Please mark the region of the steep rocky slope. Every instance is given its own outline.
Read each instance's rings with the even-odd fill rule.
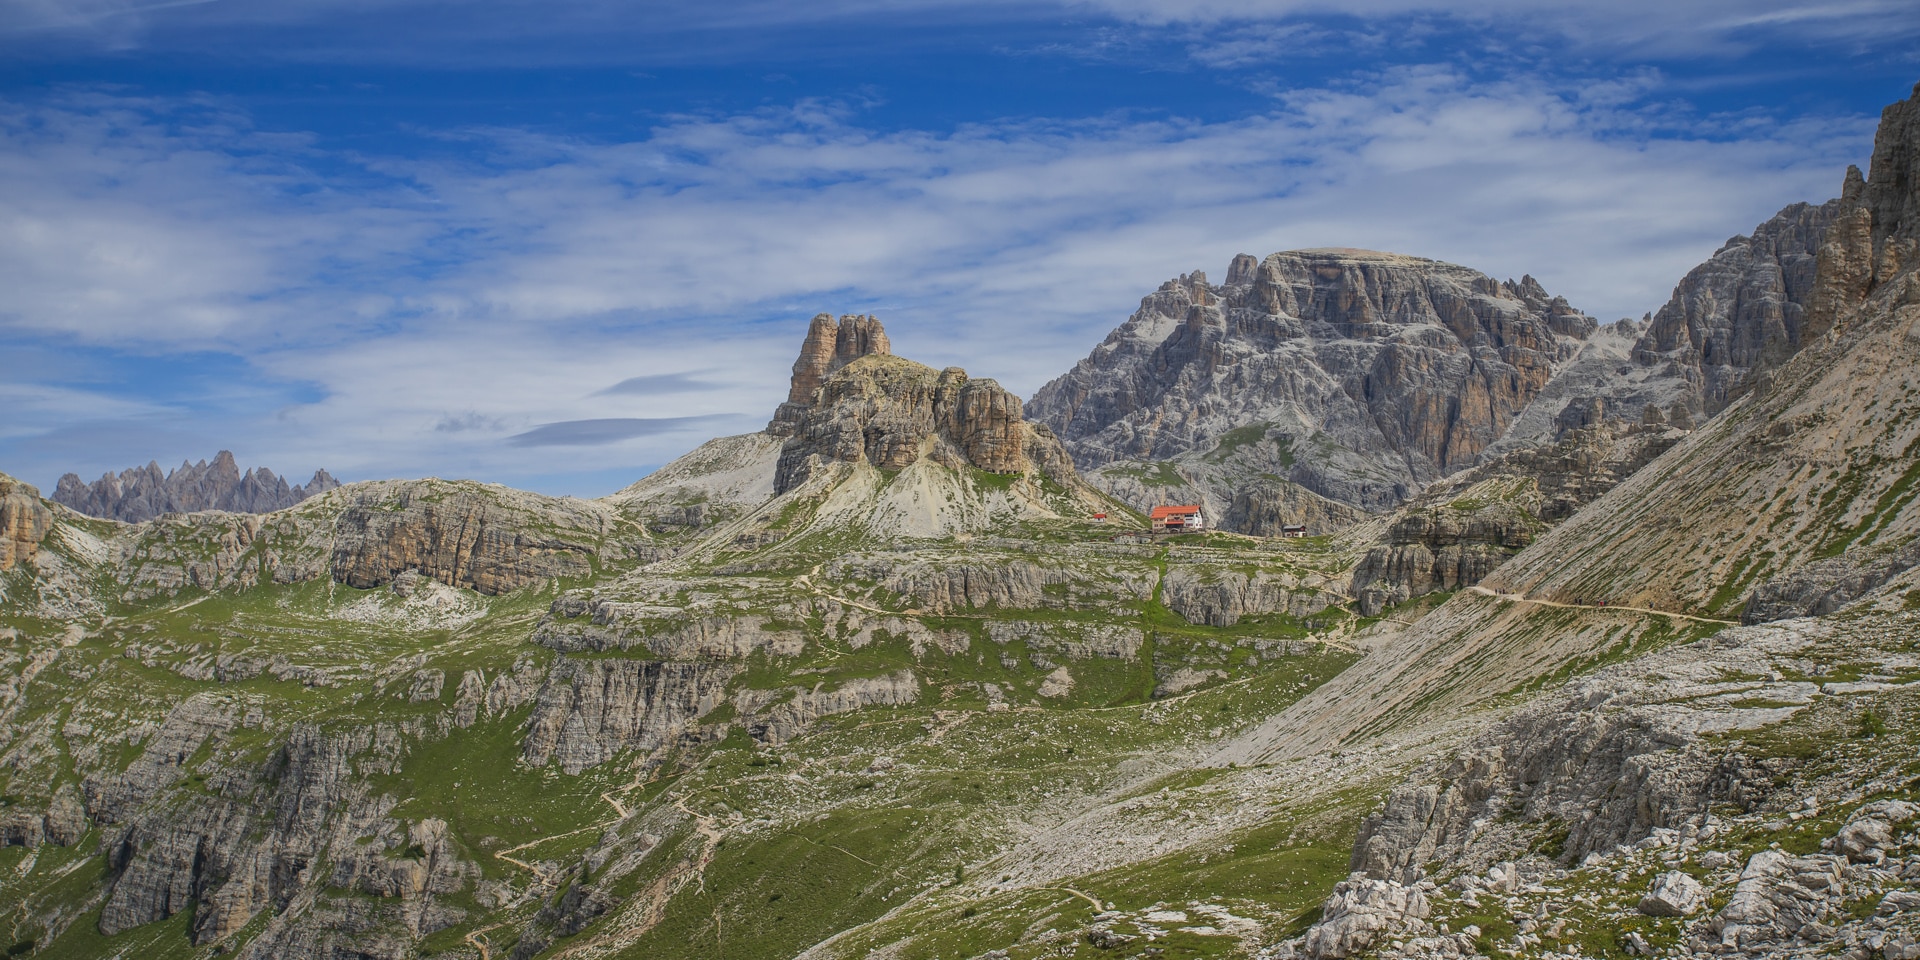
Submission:
[[[266,513],[279,510],[341,485],[327,471],[318,469],[307,484],[292,486],[263,466],[240,473],[232,453],[222,449],[212,462],[185,463],[164,475],[156,462],[116,474],[111,471],[89,485],[72,473],[61,476],[52,499],[88,516],[139,523],[165,514],[215,510],[240,513]]]
[[[1519,447],[1481,466],[1444,479],[1384,518],[1384,531],[1376,524],[1355,528],[1347,538],[1368,548],[1352,574],[1349,590],[1360,613],[1369,616],[1428,593],[1452,591],[1475,585],[1546,530],[1567,518],[1648,464],[1686,436],[1687,432],[1658,422],[1631,424],[1602,419],[1596,425],[1572,429],[1553,445]]]

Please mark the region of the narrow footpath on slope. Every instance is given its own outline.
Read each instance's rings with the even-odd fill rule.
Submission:
[[[1728,625],[1738,625],[1738,621],[1704,617],[1650,608],[1611,604],[1603,605],[1575,604],[1531,598],[1518,594],[1504,594],[1479,585],[1475,585],[1465,588],[1471,592],[1509,602],[1531,604],[1558,608],[1629,611],[1656,615],[1698,622]]]

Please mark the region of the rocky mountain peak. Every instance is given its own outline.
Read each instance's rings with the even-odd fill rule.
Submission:
[[[317,470],[305,486],[292,485],[263,466],[249,469],[243,475],[232,452],[221,450],[212,461],[186,462],[171,472],[165,472],[154,462],[116,474],[110,471],[89,485],[72,473],[61,476],[52,499],[85,515],[139,523],[165,514],[217,510],[239,513],[265,513],[279,510],[341,485],[326,469]]]
[[[1139,310],[1069,373],[1042,388],[1028,405],[1027,416],[1048,424],[1069,446],[1081,470],[1134,470],[1124,462],[1236,456],[1251,475],[1270,474],[1347,504],[1375,510],[1397,503],[1426,483],[1476,462],[1596,328],[1596,323],[1529,277],[1503,283],[1471,269],[1415,257],[1345,247],[1278,252],[1257,263],[1242,254],[1228,268],[1228,284],[1213,286],[1198,271],[1169,281],[1143,300]],[[1216,499],[1233,499],[1224,485]]]
[[[869,315],[844,315],[836,320],[830,313],[820,313],[813,317],[792,371],[788,401],[780,407],[768,428],[769,433],[782,437],[789,436],[827,377],[857,359],[871,355],[891,355],[890,344],[879,319]]]

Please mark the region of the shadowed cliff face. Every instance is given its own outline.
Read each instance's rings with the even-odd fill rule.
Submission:
[[[1142,301],[1140,310],[1075,368],[1037,393],[1026,411],[1061,435],[1083,470],[1122,460],[1164,460],[1213,446],[1228,431],[1256,423],[1267,425],[1265,438],[1314,455],[1285,458],[1285,478],[1327,497],[1372,509],[1395,504],[1431,480],[1473,464],[1539,393],[1559,363],[1571,358],[1596,324],[1530,279],[1503,283],[1462,267],[1417,258],[1352,250],[1312,250],[1274,254],[1258,264],[1249,256],[1236,257],[1225,285],[1212,285],[1199,273],[1168,282]]]

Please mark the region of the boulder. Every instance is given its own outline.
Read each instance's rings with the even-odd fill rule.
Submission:
[[[1304,944],[1306,955],[1314,960],[1335,960],[1355,955],[1387,937],[1403,934],[1428,932],[1425,919],[1432,909],[1421,887],[1374,879],[1356,873],[1338,884],[1323,906],[1322,920],[1309,929]]]
[[[1692,877],[1680,871],[1670,871],[1659,875],[1655,878],[1648,893],[1639,900],[1637,908],[1641,914],[1659,917],[1672,917],[1687,916],[1697,912],[1705,906],[1705,891],[1702,885]]]

